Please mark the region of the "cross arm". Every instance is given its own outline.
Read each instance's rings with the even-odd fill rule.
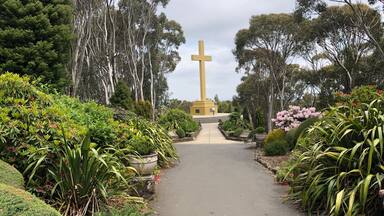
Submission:
[[[204,56],[196,55],[192,55],[192,61],[212,61],[212,56]]]

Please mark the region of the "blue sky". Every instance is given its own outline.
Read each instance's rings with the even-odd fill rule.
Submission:
[[[238,30],[248,27],[248,22],[252,15],[271,13],[276,13],[291,12],[294,10],[295,0],[171,0],[167,7],[164,11],[169,18],[177,21],[182,25],[186,39],[186,43],[179,50],[182,59],[175,71],[167,76],[169,85],[170,97],[174,98],[190,100],[195,100],[199,98],[199,85],[198,62],[191,61],[191,54],[197,54],[197,46],[198,40],[205,39],[206,54],[212,55],[213,61],[206,64],[207,76],[207,97],[212,98],[218,93],[220,99],[231,99],[236,93],[236,86],[240,83],[240,79],[242,75],[235,72],[236,62],[232,52],[234,45],[234,37]]]

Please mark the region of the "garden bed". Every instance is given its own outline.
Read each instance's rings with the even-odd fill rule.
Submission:
[[[281,156],[265,156],[263,151],[261,148],[257,148],[255,151],[255,160],[265,167],[269,170],[276,174],[276,173],[280,166],[283,162],[288,160],[289,156],[289,154]]]
[[[243,136],[243,134],[239,137],[230,136],[228,132],[227,134],[227,132],[223,130],[223,128],[219,126],[218,128],[223,135],[227,140],[240,141],[244,142],[247,141],[248,137],[248,134],[247,136]]]
[[[172,137],[173,143],[187,142],[195,140],[196,138],[200,133],[202,129],[201,125],[200,124],[198,130],[192,133],[191,136],[186,137],[182,138],[177,137],[179,136],[174,136]]]

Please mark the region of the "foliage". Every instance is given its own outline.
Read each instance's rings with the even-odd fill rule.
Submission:
[[[382,95],[382,91],[380,90],[375,86],[361,86],[353,89],[350,94],[339,92],[336,93],[336,103],[343,104],[348,104],[352,103],[355,106],[359,106],[364,103],[369,103],[377,98],[381,97]]]
[[[298,127],[301,123],[302,122],[306,120],[306,119],[319,117],[321,114],[320,112],[316,112],[316,108],[315,107],[305,108],[301,108],[298,106],[289,106],[289,110],[284,110],[277,113],[277,117],[274,119],[272,119],[272,122],[274,122],[276,126],[286,131],[286,132],[293,128],[294,128]]]
[[[320,119],[318,118],[309,118],[302,122],[299,127],[296,128],[296,130],[294,130],[294,136],[291,144],[291,149],[293,149],[294,148],[296,144],[298,139],[299,139],[301,135],[307,132],[312,126],[313,125]]]
[[[152,117],[153,111],[151,103],[148,101],[139,101],[134,103],[134,111],[137,115],[142,117],[146,119],[151,119]]]
[[[61,216],[57,211],[34,196],[25,191],[24,190],[0,183],[0,209],[1,215],[8,216],[12,216],[16,215],[21,216]]]
[[[173,99],[169,99],[171,100],[166,101],[165,108],[167,110],[178,109],[182,110],[187,113],[191,112],[190,111],[190,107],[192,106],[192,102],[184,100]]]
[[[252,141],[256,141],[256,135],[259,134],[264,134],[265,132],[265,128],[263,127],[257,127],[257,128],[251,131],[248,135],[248,139],[251,139]]]
[[[297,132],[298,128],[293,128],[289,130],[285,135],[284,139],[287,141],[289,149],[290,150],[294,149],[295,146],[297,141],[296,136],[298,134]]]
[[[133,108],[133,102],[131,92],[127,84],[123,81],[119,81],[116,86],[116,88],[114,94],[111,96],[110,101],[111,105],[115,107],[119,107],[124,109],[127,110],[132,110]]]
[[[166,130],[176,130],[180,129],[180,128],[184,130],[184,132],[189,133],[197,131],[199,127],[198,123],[194,121],[191,115],[179,109],[170,109],[160,116],[159,121],[158,119],[159,124],[163,126]]]
[[[70,42],[72,38],[71,31],[72,12],[71,1],[67,0],[57,1],[42,1],[28,0],[24,1],[12,0],[1,0],[0,3],[0,57],[0,72],[9,71],[23,75],[30,75],[36,77],[42,77],[44,81],[52,84],[56,87],[62,89],[68,84],[66,66],[69,60]]]
[[[131,149],[132,149],[136,154],[144,156],[145,155],[149,155],[154,153],[156,149],[156,147],[152,140],[151,141],[150,137],[137,133],[138,134],[134,134],[129,141]]]
[[[230,132],[230,136],[239,137],[240,137],[244,130],[243,128],[236,128],[235,130]]]
[[[82,137],[86,135],[89,127],[89,134],[92,147],[101,155],[116,154],[118,163],[124,164],[128,154],[132,148],[129,143],[133,136],[143,137],[149,141],[159,155],[159,162],[161,166],[165,166],[177,159],[176,151],[168,134],[158,125],[131,114],[120,120],[114,119],[114,110],[93,102],[83,103],[78,100],[67,96],[47,94],[42,92],[30,82],[28,78],[22,78],[17,75],[7,73],[0,76],[0,157],[6,162],[14,166],[28,178],[28,190],[43,198],[50,199],[50,193],[55,185],[51,174],[46,170],[60,163],[62,153],[65,146],[75,151]],[[59,197],[57,192],[54,198]],[[65,128],[64,133],[60,128]],[[65,143],[63,137],[67,138]]]
[[[234,131],[238,129],[242,129],[242,130],[250,128],[250,127],[243,119],[240,113],[236,112],[234,112],[229,115],[229,119],[223,122],[222,127],[224,131],[234,132]]]
[[[60,204],[59,209],[66,215],[85,215],[89,213],[93,214],[99,210],[100,204],[106,201],[108,185],[109,187],[116,181],[123,181],[123,178],[118,170],[120,165],[117,160],[113,155],[106,153],[102,153],[93,147],[90,141],[90,134],[88,133],[84,138],[80,144],[76,144],[72,146],[69,142],[68,144],[64,136],[64,144],[57,149],[52,149],[47,152],[53,153],[59,159],[53,164],[45,164],[44,167],[48,171],[50,176],[53,180],[54,186],[52,190],[52,195]],[[37,170],[43,167],[40,167],[40,162],[46,159],[44,155],[38,160],[31,163],[33,168],[32,173],[36,173]],[[48,149],[39,149],[46,152]],[[33,175],[29,177],[34,178]]]
[[[150,215],[141,213],[139,208],[135,206],[131,205],[127,205],[120,209],[115,208],[109,209],[106,211],[98,213],[96,216],[148,216]]]
[[[266,156],[275,156],[284,155],[287,153],[288,149],[288,142],[283,139],[277,139],[266,143],[264,146],[264,152]]]
[[[383,110],[384,104],[382,100],[375,100],[368,104],[363,104],[358,108],[347,106],[334,107],[329,110],[324,117],[299,139],[297,150],[301,152],[294,157],[295,164],[288,174],[293,175],[291,183],[291,198],[300,202],[303,208],[307,209],[309,213],[315,212],[333,215],[377,215],[382,207],[378,194],[384,177],[382,165],[383,151],[383,131],[384,115]]]
[[[176,130],[176,134],[177,134],[179,138],[183,138],[186,137],[186,134],[183,128],[179,128],[177,129]]]
[[[271,131],[267,134],[267,135],[264,142],[266,144],[270,142],[272,142],[276,140],[279,140],[284,139],[285,133],[282,129],[275,129]]]
[[[260,134],[265,133],[265,128],[263,127],[257,127],[255,130],[256,133]]]
[[[10,186],[21,189],[24,189],[24,179],[21,173],[15,169],[15,168],[8,164],[0,160],[0,184],[10,185]],[[1,206],[0,208],[1,210]]]
[[[162,167],[167,166],[173,163],[178,157],[176,150],[174,146],[171,138],[168,134],[162,127],[157,124],[144,119],[139,117],[131,117],[121,120],[125,123],[120,125],[121,130],[119,134],[120,139],[118,145],[122,148],[129,146],[129,140],[132,135],[139,135],[147,137],[151,144],[154,145],[159,158],[159,165]]]

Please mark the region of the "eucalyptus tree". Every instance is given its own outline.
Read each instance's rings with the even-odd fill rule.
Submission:
[[[375,47],[383,59],[384,57],[384,51],[381,44],[382,36],[375,35],[373,32],[371,32],[370,26],[372,26],[372,22],[377,22],[377,20],[370,20],[371,17],[367,15],[368,10],[360,6],[363,4],[367,5],[371,5],[375,10],[379,10],[384,9],[384,1],[380,0],[368,0],[364,1],[356,0],[355,1],[351,0],[296,0],[297,5],[295,13],[298,16],[295,16],[301,20],[304,18],[309,18],[313,17],[313,14],[319,14],[327,10],[328,3],[335,3],[346,4],[351,10],[354,17],[353,21],[354,25],[367,35],[370,43]]]
[[[298,38],[300,31],[300,27],[295,21],[294,17],[289,14],[270,14],[264,15],[253,16],[250,21],[250,27],[239,31],[236,36],[235,42],[236,46],[234,53],[238,62],[238,71],[244,70],[248,73],[254,72],[259,73],[263,72],[263,76],[268,82],[268,97],[268,129],[272,128],[271,120],[273,115],[275,100],[279,100],[280,109],[284,109],[288,102],[285,100],[287,77],[288,70],[287,66],[300,50],[300,41]]]
[[[158,8],[167,6],[168,0],[94,0],[86,1],[74,0],[75,11],[74,28],[75,39],[72,44],[71,76],[72,80],[72,95],[85,99],[94,99],[109,105],[109,100],[114,93],[116,84],[122,80],[128,84],[136,102],[143,100],[150,101],[154,109],[166,94],[167,88],[167,82],[164,74],[173,71],[180,58],[177,51],[181,43],[185,42],[181,26],[176,22],[167,18],[164,14],[158,12]]]
[[[373,53],[375,47],[369,42],[369,36],[357,26],[355,24],[356,17],[349,6],[332,6],[320,14],[319,17],[311,21],[311,29],[306,32],[310,41],[315,41],[316,43],[314,49],[318,50],[324,58],[343,69],[342,70],[345,76],[342,76],[342,84],[345,92],[350,92],[355,85],[354,81],[361,73],[359,67],[364,58]],[[382,33],[381,18],[377,11],[371,9],[365,5],[354,6],[365,13],[365,18],[372,21],[368,27],[371,34],[378,38]]]

